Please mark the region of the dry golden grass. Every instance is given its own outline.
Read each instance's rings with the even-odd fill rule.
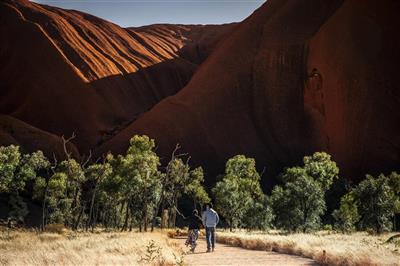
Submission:
[[[147,233],[121,232],[109,232],[81,233],[67,232],[63,230],[63,234],[46,232],[41,234],[31,231],[13,231],[9,233],[6,231],[0,232],[0,265],[175,265],[180,263],[183,257],[178,245],[172,241],[169,240],[167,235],[161,232]],[[150,255],[146,247],[154,240],[153,252]],[[159,252],[156,251],[160,248]]]
[[[356,266],[381,265],[400,265],[400,247],[394,243],[386,243],[386,240],[394,234],[387,234],[376,236],[361,232],[348,235],[329,232],[321,232],[314,234],[295,234],[283,235],[276,233],[238,232],[234,233],[222,232],[217,232],[217,241],[223,243],[248,249],[272,251],[302,256],[311,258],[324,265],[352,265]]]

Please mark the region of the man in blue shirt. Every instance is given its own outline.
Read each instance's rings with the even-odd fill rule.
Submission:
[[[213,204],[210,203],[206,204],[206,210],[203,212],[202,217],[203,224],[206,230],[207,251],[208,252],[214,251],[215,247],[215,231],[216,227],[219,222],[219,217],[217,212],[213,209],[212,210],[212,205]]]

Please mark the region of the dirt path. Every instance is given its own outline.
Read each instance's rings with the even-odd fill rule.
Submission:
[[[198,241],[198,245],[194,253],[188,253],[184,258],[184,262],[189,265],[263,265],[273,266],[282,265],[318,265],[314,260],[301,257],[273,252],[249,250],[218,243],[217,242],[215,252],[211,253],[206,253],[206,243],[204,238],[200,238]],[[189,250],[184,244],[186,238],[182,237],[174,239],[181,246],[185,252]]]

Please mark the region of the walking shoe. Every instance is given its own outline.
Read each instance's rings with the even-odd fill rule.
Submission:
[[[212,252],[214,252],[214,248],[212,248]]]
[[[210,248],[209,250],[208,248],[206,252],[208,253],[211,252]]]

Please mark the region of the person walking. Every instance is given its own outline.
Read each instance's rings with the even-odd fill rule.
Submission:
[[[203,224],[206,230],[207,251],[208,252],[214,251],[215,247],[215,233],[216,227],[219,222],[219,218],[218,214],[213,208],[212,203],[208,203],[207,205],[206,203],[206,210],[203,212],[202,217]]]
[[[194,209],[191,216],[190,216],[184,219],[188,222],[188,237],[186,241],[186,246],[190,246],[190,251],[193,253],[197,245],[196,241],[197,241],[199,235],[199,231],[202,226],[202,219],[198,216],[198,212],[197,209]]]

